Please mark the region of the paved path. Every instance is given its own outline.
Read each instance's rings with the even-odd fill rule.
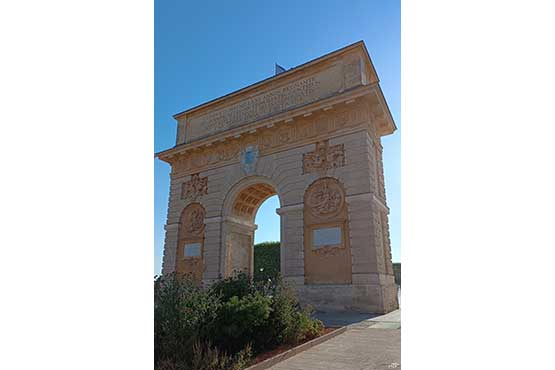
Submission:
[[[270,368],[276,370],[365,370],[401,369],[400,352],[401,337],[400,328],[400,309],[391,313],[351,324],[346,332],[276,365]]]

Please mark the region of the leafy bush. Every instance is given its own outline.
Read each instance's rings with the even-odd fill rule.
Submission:
[[[195,341],[205,336],[205,328],[216,318],[216,314],[221,304],[220,300],[198,286],[190,280],[181,278],[174,274],[164,277],[160,277],[155,281],[154,298],[154,333],[155,361],[167,359],[174,359],[178,361],[183,361],[191,355],[192,346]]]
[[[281,281],[281,277],[278,276],[276,284],[274,286],[272,294],[273,298],[272,309],[272,313],[269,321],[270,325],[269,330],[274,341],[272,344],[276,345],[281,343],[296,344],[306,339],[310,339],[319,336],[323,329],[323,325],[321,321],[312,318],[312,309],[309,307],[302,309],[293,290]]]
[[[393,263],[393,267],[395,282],[397,285],[401,286],[401,263]]]
[[[253,344],[257,350],[260,346],[255,339],[258,333],[265,325],[268,320],[271,309],[271,298],[263,295],[258,292],[240,298],[236,296],[231,297],[229,301],[225,302],[221,307],[218,313],[213,337],[215,342],[221,347],[234,352],[244,347],[254,340]]]
[[[233,277],[217,281],[209,288],[199,287],[186,278],[179,277],[174,274],[155,280],[155,366],[157,370],[200,370],[241,369],[247,366],[253,354],[287,343],[295,343],[318,336],[322,330],[322,322],[312,319],[310,309],[302,310],[292,289],[282,282],[278,273],[277,278],[255,283],[248,275],[241,273]]]
[[[220,296],[221,300],[225,302],[235,296],[239,298],[242,298],[246,296],[255,292],[255,289],[250,277],[245,272],[240,272],[232,277],[216,281],[211,287],[212,294]]]
[[[272,280],[276,278],[280,271],[280,242],[265,242],[254,245],[254,281],[264,281],[270,279]]]

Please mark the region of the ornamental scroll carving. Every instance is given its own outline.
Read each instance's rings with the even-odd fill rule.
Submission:
[[[335,178],[321,178],[311,185],[307,190],[306,205],[314,217],[325,219],[334,217],[341,212],[345,203],[345,196],[342,187]]]
[[[303,173],[311,173],[315,172],[323,175],[330,169],[345,166],[345,160],[344,149],[343,144],[329,146],[328,140],[317,142],[315,151],[303,154]]]
[[[315,254],[326,257],[327,256],[336,256],[340,254],[345,248],[345,246],[339,246],[341,247],[333,246],[327,246],[320,248],[311,250],[315,253]]]
[[[190,181],[183,183],[182,192],[182,199],[189,199],[194,200],[203,195],[207,195],[207,183],[208,179],[207,177],[201,178],[199,174],[193,174]]]

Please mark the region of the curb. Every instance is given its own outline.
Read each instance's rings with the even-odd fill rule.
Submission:
[[[314,339],[277,355],[245,369],[246,370],[262,370],[267,369],[295,355],[305,351],[311,348],[347,331],[347,327],[344,326],[320,337]]]

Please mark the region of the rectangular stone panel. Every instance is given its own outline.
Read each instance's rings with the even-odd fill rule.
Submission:
[[[313,230],[313,239],[312,237],[313,244],[313,248],[320,248],[326,246],[337,246],[342,244],[342,235],[340,227],[331,227],[329,228],[322,228]]]
[[[201,244],[199,243],[193,243],[189,244],[185,244],[184,249],[184,256],[187,257],[196,257],[200,256],[201,250]]]

